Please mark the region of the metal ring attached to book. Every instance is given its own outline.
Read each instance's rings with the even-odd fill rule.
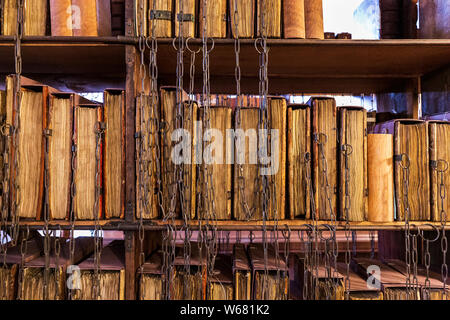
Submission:
[[[195,39],[192,37],[188,37],[186,40],[186,47],[189,52],[197,54],[200,53],[201,49],[201,47],[197,48],[199,49],[195,51],[190,48],[189,43],[190,40]]]
[[[439,173],[442,173],[447,171],[448,170],[448,166],[449,166],[447,161],[442,159],[440,159],[436,161],[436,168]],[[440,163],[442,166],[442,168],[440,168]]]
[[[410,166],[410,160],[409,156],[405,153],[404,153],[400,155],[399,160],[399,161],[401,168],[406,169],[408,169]],[[404,160],[406,160],[405,165],[404,164]]]

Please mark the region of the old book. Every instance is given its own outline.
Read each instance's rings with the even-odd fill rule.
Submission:
[[[164,300],[164,279],[162,265],[162,259],[163,261],[162,252],[157,251],[152,253],[143,266],[142,274],[140,274],[139,291],[139,300]]]
[[[337,114],[336,103],[333,98],[311,98],[310,103],[312,115],[312,172],[316,211],[316,218],[323,220],[330,220],[332,213],[335,217],[337,213],[336,207],[337,175]],[[328,196],[331,201],[331,208],[328,200]],[[326,187],[327,183],[329,187]]]
[[[271,190],[270,195],[269,204],[268,219],[271,220],[285,219],[286,177],[286,154],[287,110],[287,103],[285,98],[279,97],[268,97],[268,113],[270,129],[267,145],[270,151],[268,154],[270,157],[270,161],[267,166],[266,165]],[[258,149],[262,149],[260,145]]]
[[[373,286],[382,288],[384,300],[407,300],[408,296],[406,288],[406,284],[407,276],[378,260],[363,258],[356,258],[352,263],[352,268],[369,283]],[[409,298],[411,300],[420,300],[420,291],[411,290]],[[372,267],[380,268],[378,274],[373,274],[371,270],[376,270]]]
[[[444,294],[443,288],[444,286],[441,275],[432,271],[429,271],[427,280],[426,269],[421,266],[418,266],[416,276],[418,285],[420,286],[420,295],[422,300],[442,300]],[[405,262],[397,259],[389,259],[384,262],[392,268],[406,276],[407,274],[407,266]],[[411,268],[411,277],[413,277],[413,265]],[[447,286],[446,290],[448,294],[449,289]],[[427,290],[427,285],[429,286]]]
[[[177,96],[175,87],[161,87],[161,125],[165,128],[162,132],[160,145],[161,149],[162,194],[164,211],[166,215],[168,214],[182,217],[182,212],[185,214],[190,214],[191,218],[195,218],[195,210],[196,206],[195,202],[196,186],[196,162],[195,145],[197,130],[195,126],[195,122],[197,118],[197,103],[193,102],[183,102],[178,105],[176,100]],[[172,135],[179,126],[190,134],[189,141],[191,149],[183,153],[176,146],[180,147],[180,136],[178,136],[176,141],[172,141]],[[182,172],[183,176],[184,200],[182,204],[179,195],[181,186],[175,178],[176,172]],[[180,121],[176,121],[178,111],[184,120]],[[181,108],[180,112],[177,108]],[[170,200],[174,197],[174,201]]]
[[[236,142],[243,151],[235,154],[237,155],[234,167],[234,180],[233,184],[234,200],[234,218],[237,220],[262,220],[261,199],[261,192],[260,175],[258,163],[258,138],[257,134],[258,122],[258,108],[241,108],[240,111],[242,135],[238,138]],[[239,169],[238,163],[242,163],[242,173]]]
[[[96,0],[72,0],[72,36],[111,36],[111,12],[110,1]]]
[[[106,90],[104,93],[104,108],[103,106],[104,119],[106,127],[104,135],[104,145],[103,150],[104,164],[103,176],[105,211],[105,218],[124,218],[125,180],[125,95],[123,90]]]
[[[281,255],[277,257],[273,248],[274,247],[269,246],[267,254],[267,262],[264,257],[264,252],[262,244],[250,244],[248,247],[248,251],[253,273],[253,300],[287,300],[289,296],[289,272],[284,260]],[[268,275],[265,274],[266,266],[268,270]],[[267,286],[265,290],[265,282]]]
[[[227,35],[227,0],[217,0],[213,2],[209,1],[206,2],[206,30],[208,37],[215,38],[225,38]],[[203,8],[203,4],[200,0],[199,9],[199,37],[202,37],[204,31]]]
[[[174,28],[175,37],[179,37],[180,33],[180,27],[182,30],[181,34],[185,37],[196,37],[197,6],[198,4],[197,0],[186,0],[181,2],[182,6],[180,9],[180,1],[175,1],[175,5]],[[180,25],[180,21],[182,22]]]
[[[47,127],[51,132],[48,138],[48,166],[49,184],[47,187],[49,202],[49,210],[50,218],[62,220],[68,218],[69,214],[72,176],[72,148],[73,126],[73,110],[75,98],[73,94],[57,93],[50,95],[49,102],[49,110],[48,114]]]
[[[74,177],[76,188],[76,193],[73,201],[75,201],[75,213],[76,219],[83,220],[93,220],[102,216],[102,203],[100,198],[96,199],[96,189],[102,185],[101,172],[101,152],[97,150],[101,145],[101,141],[98,140],[97,134],[102,117],[102,109],[101,105],[93,104],[79,104],[75,106],[74,124],[75,122],[74,135],[76,150],[76,171]]]
[[[135,15],[134,19],[135,23],[135,30],[136,36],[142,36],[147,37],[148,35],[148,4],[149,0],[136,0],[134,1],[135,5]]]
[[[204,300],[206,291],[206,259],[207,259],[205,250],[200,250],[197,243],[191,243],[191,251],[189,269],[188,271],[186,270],[184,252],[183,248],[179,248],[176,253],[176,256],[173,264],[174,266],[174,273],[172,276],[172,281],[170,287],[172,300]]]
[[[305,0],[304,6],[305,24],[305,34],[306,38],[311,39],[324,39],[323,9],[322,0]]]
[[[72,27],[73,29],[73,23],[77,22],[77,18],[72,14],[78,9],[72,8],[72,0],[49,0],[50,8],[51,34],[53,36],[72,36],[73,34]]]
[[[282,5],[281,0],[264,0],[266,1],[257,0],[257,35],[260,36],[264,30],[264,35],[269,38],[281,38],[281,27]],[[261,16],[264,12],[264,23],[265,27],[262,31],[262,21]],[[264,2],[265,4],[265,8],[262,8]]]
[[[429,153],[428,132],[426,122],[419,120],[396,120],[376,125],[375,131],[378,132],[386,131],[394,134],[394,158],[395,162],[394,179],[396,210],[396,219],[403,222],[405,210],[403,203],[404,190],[403,187],[404,171],[401,166],[406,166],[408,162],[406,158],[403,154],[407,155],[409,159],[409,173],[408,196],[410,212],[410,221],[423,221],[430,220],[430,204]]]
[[[168,38],[172,37],[172,20],[173,2],[164,0],[149,0],[148,9],[149,7],[148,14],[149,22],[148,20],[149,32],[149,36],[152,36],[164,38]]]
[[[22,263],[22,257],[20,247],[20,243],[19,245],[7,248],[7,254],[4,262],[6,263],[5,268],[0,268],[0,300],[13,300],[16,298],[18,283],[18,275],[21,263]],[[28,240],[26,244],[27,249],[25,253],[23,262],[26,263],[40,256],[41,252],[35,240]]]
[[[6,123],[6,91],[0,90],[0,126],[4,126]],[[0,181],[3,181],[4,177],[4,172],[3,167],[4,169],[5,160],[7,161],[8,159],[4,159],[5,145],[6,147],[5,141],[6,140],[2,138],[0,141]],[[1,184],[0,188],[1,192],[3,190],[3,186]],[[1,204],[1,200],[0,200],[0,206]]]
[[[125,250],[123,241],[115,240],[102,249],[100,259],[100,268],[99,275],[100,287],[98,300],[125,300],[125,273],[124,254]],[[72,297],[73,300],[97,300],[93,288],[95,281],[95,262],[94,255],[90,255],[92,256],[78,264],[80,271],[79,278],[74,279],[74,283],[78,282],[78,289],[73,292]]]
[[[358,222],[367,220],[368,201],[367,196],[368,189],[367,174],[367,116],[365,108],[353,107],[340,107],[339,109],[339,192],[340,216],[341,220],[346,220],[345,206],[346,192],[345,186],[346,178],[346,168],[348,168],[348,191],[350,202],[350,206],[348,214],[349,221],[354,221]],[[349,155],[346,158],[345,154]]]
[[[234,39],[238,33],[239,38],[254,38],[255,4],[255,0],[229,0],[230,31]],[[237,19],[237,30],[236,27],[236,17]],[[237,16],[235,12],[237,8]]]
[[[47,8],[47,0],[27,0],[24,5],[24,23],[23,36],[46,36]],[[17,0],[3,0],[2,35],[15,35],[17,22]]]
[[[207,295],[207,300],[233,300],[233,280],[232,263],[232,259],[230,255],[218,254],[215,260],[213,275],[208,278]]]
[[[233,248],[233,262],[234,284],[234,294],[235,300],[251,300],[251,294],[252,290],[251,285],[252,284],[251,277],[251,269],[245,247],[243,244],[235,244]]]
[[[141,137],[137,140],[136,150],[140,150],[136,154],[136,219],[141,217],[144,219],[154,219],[158,217],[159,211],[158,203],[157,166],[157,149],[149,146],[155,145],[159,138],[155,130],[151,128],[152,119],[159,119],[159,106],[154,106],[150,96],[136,97],[136,136]]]
[[[91,254],[94,248],[94,239],[86,237],[80,237],[75,239],[75,247],[74,260],[70,262],[70,245],[68,239],[60,239],[61,250],[58,256],[54,246],[50,247],[49,258],[49,271],[47,297],[45,297],[44,285],[46,258],[45,256],[38,257],[26,263],[22,275],[23,279],[22,286],[18,288],[18,297],[22,300],[44,300],[44,298],[51,300],[64,300],[66,295],[66,268],[70,265],[77,264]],[[54,239],[51,243],[55,243]]]
[[[43,135],[46,122],[46,115],[48,110],[47,99],[49,89],[45,86],[35,83],[31,83],[25,78],[21,78],[20,99],[20,114],[19,119],[21,128],[18,134],[19,159],[14,159],[16,153],[13,147],[13,142],[14,137],[10,137],[10,163],[17,163],[19,170],[18,177],[14,170],[10,170],[11,177],[10,182],[11,193],[16,193],[15,183],[20,191],[17,196],[18,205],[16,214],[22,218],[30,218],[39,219],[42,212],[44,185],[43,181],[44,177],[44,155],[45,139]],[[15,76],[8,76],[6,81],[7,95],[7,124],[17,126],[15,122],[17,110],[14,106],[14,96]]]
[[[209,109],[210,124],[210,128],[216,130],[211,135],[207,135],[206,128],[203,128],[204,135],[208,137],[209,142],[203,151],[203,164],[198,166],[199,177],[197,182],[198,192],[203,195],[206,192],[205,187],[203,170],[205,166],[209,166],[208,171],[210,169],[212,181],[208,183],[208,187],[214,190],[214,203],[215,217],[219,220],[230,220],[232,216],[231,214],[232,208],[232,164],[229,158],[228,141],[227,130],[232,129],[232,109],[227,107],[213,107]],[[203,122],[204,112],[204,108],[199,108],[199,120]],[[205,219],[201,212],[199,212],[199,218]],[[215,135],[215,133],[221,134],[221,136]]]
[[[366,280],[361,277],[350,268],[348,276],[349,276],[349,300],[383,300],[383,294],[380,290],[368,285]],[[344,280],[347,275],[347,265],[340,261],[337,265],[337,270]],[[344,291],[345,293],[345,286]]]
[[[305,0],[283,0],[283,12],[284,38],[296,38],[305,39]]]
[[[394,221],[394,185],[393,134],[368,134],[367,143],[368,155],[367,153],[368,175],[368,221],[373,222],[390,222]]]
[[[450,197],[447,195],[444,200],[443,205],[443,209],[441,203],[440,192],[441,176],[438,170],[445,170],[445,162],[439,160],[443,160],[447,162],[447,170],[444,174],[444,185],[446,190],[450,190],[450,181],[448,173],[448,168],[450,165],[450,122],[446,121],[428,121],[428,128],[430,153],[431,199],[431,217],[433,221],[441,221],[440,213],[442,209],[446,212],[450,212]]]
[[[419,24],[420,24],[419,35],[420,38],[437,39],[450,39],[450,23],[448,17],[449,3],[445,0],[420,0],[419,3],[419,9],[420,13],[419,18],[420,19]]]
[[[288,190],[287,198],[289,218],[293,219],[301,217],[310,218],[310,186],[307,180],[306,165],[309,165],[309,174],[311,174],[311,161],[307,164],[306,159],[310,154],[311,150],[310,123],[310,109],[308,105],[289,105],[287,112],[287,170],[288,174],[287,178]]]

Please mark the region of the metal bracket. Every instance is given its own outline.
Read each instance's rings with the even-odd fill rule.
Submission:
[[[177,21],[188,22],[195,22],[195,18],[193,14],[182,14],[178,13],[177,16]]]
[[[151,10],[150,13],[150,20],[166,20],[171,21],[172,19],[172,15],[171,11],[159,10]]]

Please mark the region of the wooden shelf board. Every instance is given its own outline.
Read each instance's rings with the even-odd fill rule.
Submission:
[[[446,39],[380,40],[351,40],[269,39],[269,90],[271,94],[299,93],[356,93],[400,92],[405,90],[405,85],[408,80],[450,65],[450,40]],[[44,81],[64,91],[98,91],[103,88],[112,87],[124,87],[125,71],[125,45],[137,45],[137,38],[127,37],[23,37],[23,74],[29,77]],[[235,93],[234,75],[235,61],[233,39],[216,39],[210,58],[211,92],[224,93]],[[241,57],[242,92],[250,94],[258,93],[258,55],[252,39],[242,39],[241,44]],[[158,39],[158,61],[160,85],[175,85],[176,52],[172,44],[172,39]],[[14,72],[14,37],[0,36],[0,76]],[[200,93],[202,85],[201,66],[202,68],[201,54],[197,54],[195,90]],[[201,44],[201,39],[193,39],[188,42],[191,49],[196,50]],[[185,71],[189,69],[189,51],[185,49]],[[189,72],[185,72],[186,86]]]
[[[401,221],[381,223],[369,222],[350,222],[350,230],[404,230],[405,223]],[[263,221],[243,221],[227,220],[225,221],[217,221],[217,228],[221,230],[262,230]],[[100,220],[99,223],[104,230],[113,230],[134,231],[138,230],[139,222],[127,222],[118,218],[113,220]],[[307,224],[313,224],[313,220],[281,220],[277,223],[280,230],[289,228],[293,230],[308,230]],[[166,229],[167,221],[159,220],[146,220],[143,227],[147,230],[160,231]],[[70,228],[70,222],[66,220],[62,221],[49,221],[49,227],[52,229],[66,229]],[[27,226],[34,229],[42,228],[44,225],[44,221],[31,221],[21,220],[20,225],[24,228]],[[431,229],[430,224],[440,229],[440,222],[419,221],[410,223],[412,229],[412,225],[420,226],[425,229]],[[76,221],[75,224],[76,229],[94,229],[94,221]],[[326,225],[331,223],[328,221],[318,221],[320,229],[326,231]],[[275,223],[274,221],[266,221],[267,230],[273,230]],[[343,230],[345,226],[345,221],[337,221],[338,230]],[[192,220],[190,225],[193,230],[198,228],[198,220]],[[183,226],[183,220],[175,220],[175,225],[179,228]],[[450,230],[450,223],[446,223],[446,229]]]

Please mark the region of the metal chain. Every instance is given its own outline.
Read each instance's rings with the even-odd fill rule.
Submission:
[[[95,159],[96,163],[95,168],[95,197],[93,209],[94,219],[94,226],[95,224],[94,233],[94,276],[93,293],[93,297],[98,300],[101,298],[100,281],[100,268],[102,249],[102,229],[99,222],[99,203],[101,192],[101,179],[100,175],[101,161],[101,147],[103,136],[105,129],[105,124],[102,122],[98,122],[95,132],[96,136],[96,146]]]
[[[23,35],[24,23],[24,0],[17,0],[17,18],[15,42],[15,71],[14,104],[15,116],[14,120],[13,135],[14,165],[14,169],[13,170],[15,179],[13,181],[14,189],[11,205],[11,243],[14,247],[17,243],[19,232],[19,221],[20,217],[19,210],[21,199],[21,192],[19,183],[20,171],[19,163],[20,161],[20,154],[19,145],[21,125],[20,120],[21,88],[22,61],[21,48],[21,43]]]
[[[408,154],[402,154],[400,164],[403,174],[403,207],[405,223],[405,250],[406,276],[406,287],[407,299],[411,298],[410,297],[412,283],[411,282],[411,261],[412,257],[411,252],[411,236],[409,218],[410,220],[410,214],[408,194],[409,190],[409,176],[410,160]],[[405,160],[405,163],[402,161]]]
[[[48,300],[49,298],[50,265],[51,237],[51,233],[52,233],[49,229],[50,212],[49,201],[50,180],[49,171],[49,154],[50,138],[52,134],[51,130],[47,128],[44,128],[43,133],[43,137],[45,141],[44,158],[44,219],[44,250],[45,262],[44,279],[43,288],[44,292],[43,294],[44,300]]]
[[[72,137],[72,150],[71,161],[72,179],[70,187],[70,193],[71,201],[69,217],[70,229],[69,250],[70,264],[74,264],[75,246],[75,223],[76,219],[75,210],[76,185],[76,180],[75,178],[77,174],[77,144],[75,134]],[[72,287],[68,289],[69,300],[73,299],[72,298],[74,293]]]
[[[18,288],[22,288],[23,286],[23,271],[25,263],[25,258],[27,250],[28,243],[27,241],[29,237],[29,227],[27,224],[27,227],[25,235],[23,235],[20,247],[21,259],[18,277]],[[18,295],[18,299],[20,300],[22,296]]]
[[[430,274],[431,259],[431,255],[429,250],[430,244],[436,241],[440,238],[440,233],[438,227],[431,224],[425,224],[421,227],[427,226],[432,228],[436,232],[436,236],[434,238],[430,238],[426,237],[424,231],[418,227],[419,232],[418,232],[424,243],[425,249],[424,257],[425,271],[426,271],[425,280],[423,286],[423,300],[430,300],[431,287]],[[442,295],[444,298],[445,294],[443,291]]]
[[[351,289],[350,280],[350,262],[351,258],[350,243],[350,235],[351,237],[350,228],[350,210],[351,206],[350,183],[349,156],[352,154],[353,150],[352,146],[348,144],[344,144],[341,148],[344,158],[344,186],[345,190],[344,201],[344,213],[346,221],[345,224],[346,250],[345,254],[346,272],[344,282],[345,296],[346,300],[350,300],[350,287]]]
[[[259,10],[260,32],[259,36],[255,41],[255,47],[259,55],[259,71],[258,75],[259,79],[259,97],[258,130],[258,135],[260,135],[261,131],[266,134],[269,127],[268,120],[268,50],[266,28],[266,0],[261,0]],[[269,179],[265,174],[258,178],[262,181],[255,185],[261,185],[261,204],[263,223],[262,227],[263,235],[262,234],[264,257],[264,278],[262,295],[264,299],[268,299],[268,252],[267,229],[268,207],[270,203],[270,192]],[[259,146],[259,149],[266,147],[263,142],[263,146]],[[267,150],[263,150],[263,154],[267,154]],[[260,162],[260,170],[264,167]],[[260,137],[259,141],[263,140]],[[257,47],[259,43],[260,48]]]
[[[203,213],[200,220],[205,220],[203,226],[203,239],[206,252],[207,270],[206,274],[207,278],[211,277],[214,272],[215,261],[217,254],[217,218],[215,208],[215,191],[213,187],[212,168],[213,164],[204,163],[202,167],[203,188],[202,190],[204,202],[202,208]],[[214,47],[214,40],[208,37],[207,14],[208,0],[202,0],[202,21],[203,25],[202,36],[202,66],[203,78],[202,99],[203,113],[202,124],[204,128],[204,132],[208,132],[211,128],[211,119],[210,108],[211,104],[210,87],[210,54]],[[203,141],[203,151],[206,147],[207,141]],[[212,44],[210,49],[208,46],[209,39]]]
[[[54,232],[55,241],[54,243],[55,249],[54,247],[55,255],[55,260],[54,279],[55,289],[54,300],[59,300],[61,297],[61,293],[59,283],[60,279],[58,278],[61,276],[59,268],[60,264],[59,263],[60,259],[61,247],[61,243],[62,231],[60,225],[58,230],[59,235],[56,234],[56,229]]]
[[[441,235],[442,233],[441,242],[442,261],[441,270],[441,274],[443,285],[443,289],[442,300],[449,300],[449,295],[447,287],[448,271],[447,260],[447,255],[448,245],[445,227],[447,223],[447,216],[445,203],[446,195],[445,172],[447,172],[449,165],[447,161],[442,159],[437,161],[436,169],[439,176],[438,180],[439,186],[440,208],[440,213]]]

